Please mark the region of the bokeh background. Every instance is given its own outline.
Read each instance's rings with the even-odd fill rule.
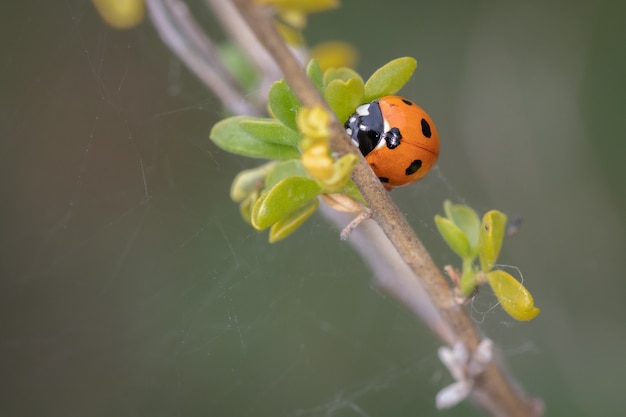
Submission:
[[[10,416],[349,416],[482,415],[467,404],[441,413],[434,409],[434,395],[452,380],[436,357],[437,340],[403,308],[371,286],[371,275],[355,252],[322,217],[315,217],[287,241],[272,245],[240,219],[237,206],[228,199],[229,182],[237,172],[259,162],[223,153],[208,140],[209,129],[224,114],[219,102],[165,49],[148,20],[128,32],[105,27],[90,2],[70,0],[61,2],[5,2],[1,7],[0,208],[0,414]],[[360,52],[359,70],[366,76],[388,60],[407,55],[418,58],[419,70],[402,92],[425,107],[437,123],[443,145],[438,169],[421,183],[392,193],[441,266],[456,261],[434,230],[432,219],[446,199],[467,203],[481,212],[493,208],[524,217],[520,233],[506,242],[500,261],[516,267],[543,312],[531,323],[517,323],[495,308],[495,297],[485,290],[470,308],[477,325],[497,343],[509,367],[529,393],[544,397],[549,416],[625,415],[626,286],[624,272],[626,201],[626,48],[625,3],[618,1],[403,1],[365,2],[344,0],[342,9],[311,17],[307,35],[311,44],[333,39],[352,42]],[[209,12],[196,3],[193,10],[212,36],[221,37]]]

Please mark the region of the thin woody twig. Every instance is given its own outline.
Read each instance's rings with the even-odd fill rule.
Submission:
[[[372,211],[372,218],[378,224],[404,261],[417,277],[421,278],[422,284],[442,318],[452,330],[451,336],[444,341],[451,346],[461,342],[471,354],[476,350],[481,339],[465,310],[455,300],[454,293],[399,209],[391,199],[362,157],[354,172],[354,180]],[[318,91],[306,76],[300,64],[291,53],[275,27],[267,10],[247,0],[234,0],[234,3],[255,34],[280,67],[287,81],[305,106],[313,106],[320,105],[328,108]],[[538,401],[526,399],[496,361],[494,360],[487,364],[485,369],[474,382],[472,393],[473,399],[494,416],[522,417],[539,416],[543,413]],[[341,153],[356,153],[339,121],[333,120],[330,127],[331,136],[330,143],[334,151]]]

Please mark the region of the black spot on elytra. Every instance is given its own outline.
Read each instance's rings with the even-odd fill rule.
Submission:
[[[422,165],[422,161],[420,160],[415,160],[406,168],[405,173],[408,176],[412,175],[420,169]]]
[[[379,180],[383,183],[389,183],[389,178],[385,177],[379,177]]]
[[[422,131],[423,135],[427,138],[430,138],[432,134],[430,125],[429,124],[425,119],[422,119],[421,122]]]
[[[404,98],[402,98],[402,101],[407,105],[412,106],[413,104],[412,102]]]

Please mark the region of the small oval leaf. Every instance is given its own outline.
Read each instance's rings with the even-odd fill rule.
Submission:
[[[478,253],[482,271],[487,272],[493,269],[499,255],[503,240],[505,235],[507,219],[506,215],[496,210],[491,210],[485,214],[480,228],[478,240]]]
[[[312,59],[307,66],[306,71],[307,75],[309,78],[317,88],[320,93],[323,93],[323,75],[319,63],[317,59]]]
[[[495,270],[487,273],[487,279],[502,307],[510,316],[517,320],[526,321],[533,319],[539,314],[540,309],[535,306],[533,297],[525,287],[511,275],[504,271],[499,270]]]
[[[456,205],[447,200],[444,203],[444,210],[448,219],[449,219],[462,230],[467,237],[472,250],[473,256],[476,256],[477,250],[478,238],[480,226],[480,220],[476,212],[471,207],[460,204]]]
[[[301,135],[295,131],[289,128],[278,120],[267,118],[250,118],[243,119],[240,123],[242,129],[259,140],[272,143],[294,146],[298,146],[301,139]]]
[[[296,176],[286,178],[280,181],[273,187],[259,198],[252,209],[251,221],[253,226],[259,230],[262,230],[272,225],[278,221],[286,218],[293,212],[317,197],[321,193],[321,189],[316,181],[306,177],[300,177]]]
[[[259,192],[254,192],[241,202],[239,207],[242,218],[249,224],[251,224],[251,220],[252,208],[257,200],[259,196]]]
[[[323,83],[326,87],[332,82],[336,80],[340,80],[346,82],[350,80],[355,78],[363,82],[361,76],[354,70],[350,68],[346,67],[341,67],[339,68],[330,68],[324,72],[323,79]]]
[[[358,106],[364,102],[363,96],[364,92],[364,86],[361,78],[352,78],[347,81],[337,79],[332,81],[326,86],[325,93],[325,98],[331,108],[340,122],[345,122]]]
[[[394,94],[402,88],[411,77],[416,68],[417,64],[416,59],[409,57],[403,57],[391,61],[378,69],[365,83],[364,94],[364,102],[369,102],[384,96]]]
[[[308,203],[291,213],[286,217],[273,224],[269,233],[269,242],[274,243],[288,236],[292,233],[307,219],[315,212],[319,204],[317,199],[313,199]]]
[[[231,185],[230,196],[234,202],[240,202],[247,198],[251,193],[258,192],[264,188],[265,179],[268,174],[276,163],[274,162],[270,162],[259,167],[242,171],[236,176]]]
[[[301,107],[301,103],[283,78],[273,84],[269,91],[268,98],[268,104],[270,113],[288,127],[297,132],[296,118],[297,110]]]
[[[141,22],[145,14],[145,6],[144,1],[138,0],[115,1],[107,0],[93,0],[93,3],[96,9],[102,18],[107,24],[116,29],[129,29],[134,27]]]
[[[249,92],[258,87],[258,83],[260,76],[256,67],[251,62],[247,55],[238,44],[233,41],[226,41],[219,44],[218,45],[217,51],[219,55],[219,59],[223,62],[230,74],[244,87],[245,91]]]
[[[279,162],[273,165],[265,178],[264,188],[268,190],[275,186],[280,181],[288,177],[295,176],[299,176],[303,177],[307,176],[307,172],[300,159],[293,159],[291,160]]]
[[[456,254],[462,258],[472,258],[472,250],[467,237],[460,228],[447,218],[437,215],[436,214],[435,219],[436,225],[440,233],[448,245]]]
[[[300,145],[302,149],[306,149],[314,143],[311,142],[322,142],[327,143],[330,135],[329,127],[331,119],[331,113],[321,106],[305,107],[300,108],[296,117],[296,121],[299,131],[303,137],[303,139]]]
[[[360,160],[359,156],[355,154],[346,154],[334,162],[333,167],[333,172],[331,176],[323,181],[325,192],[340,192],[350,180],[353,169],[357,165]]]
[[[257,137],[251,134],[242,127],[241,122],[252,119],[246,116],[236,116],[222,120],[214,125],[210,133],[211,140],[219,147],[227,151],[232,153],[255,158],[274,159],[291,159],[300,157],[300,152],[297,146],[288,145],[268,142]]]
[[[326,143],[319,143],[308,148],[303,154],[301,160],[302,164],[306,169],[309,175],[316,179],[325,181],[332,177],[334,172],[334,161],[330,154],[329,148]]]

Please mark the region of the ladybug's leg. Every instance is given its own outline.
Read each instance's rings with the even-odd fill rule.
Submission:
[[[397,147],[401,142],[402,136],[399,129],[396,127],[392,127],[389,131],[385,132],[383,136],[389,149],[393,149]]]

